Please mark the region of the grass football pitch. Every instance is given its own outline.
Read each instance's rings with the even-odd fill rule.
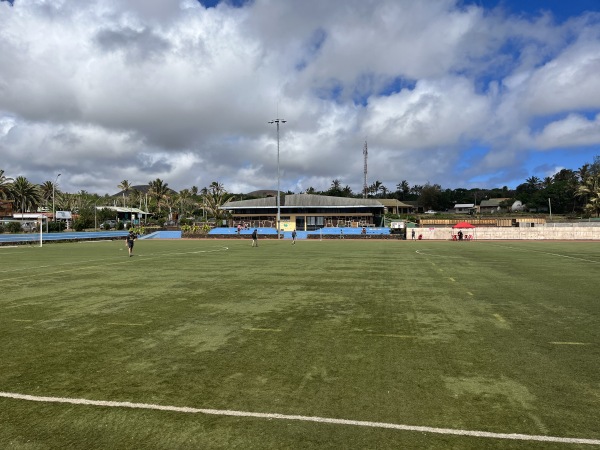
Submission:
[[[259,240],[259,248],[252,248],[249,240],[136,241],[133,258],[128,257],[124,241],[57,244],[0,248],[0,448],[23,449],[574,449],[600,447],[600,242],[453,242],[343,240],[301,241],[292,246],[290,241]]]

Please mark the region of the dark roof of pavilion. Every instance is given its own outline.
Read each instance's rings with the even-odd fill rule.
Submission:
[[[281,197],[281,208],[323,208],[346,207],[378,207],[383,208],[382,203],[375,199],[353,198],[326,196],[311,194],[288,194]],[[269,197],[265,198],[237,201],[232,201],[222,205],[221,209],[231,210],[253,208],[272,208],[276,207],[276,197]]]

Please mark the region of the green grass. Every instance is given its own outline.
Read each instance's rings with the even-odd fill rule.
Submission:
[[[296,244],[263,240],[253,249],[248,241],[137,241],[134,257],[129,259],[123,242],[75,243],[0,249],[0,343],[0,391],[33,395],[308,416],[492,432],[600,439],[600,303],[598,292],[600,246],[596,243],[522,242],[300,241]],[[590,445],[503,440],[322,423],[39,402],[0,397],[0,447],[15,449],[85,449],[316,448],[539,449],[586,448]]]

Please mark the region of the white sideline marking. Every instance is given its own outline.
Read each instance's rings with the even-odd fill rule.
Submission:
[[[388,423],[327,418],[312,416],[290,415],[274,413],[263,413],[229,410],[205,409],[187,407],[167,406],[153,404],[95,400],[72,398],[35,396],[16,393],[0,392],[0,397],[31,401],[83,405],[156,410],[189,413],[199,413],[213,415],[244,417],[250,417],[268,419],[292,420],[310,422],[380,428],[450,435],[469,436],[484,438],[552,442],[574,444],[600,445],[600,439],[572,438],[538,435],[534,435],[511,433],[496,433],[492,432],[404,425]]]
[[[130,264],[129,258],[123,258],[123,255],[118,257],[104,258],[70,262],[57,265],[46,265],[34,267],[36,270],[46,268],[69,266],[77,265],[77,267],[72,267],[52,272],[42,273],[38,274],[42,276],[53,275],[75,271],[80,271],[87,270],[93,267],[101,267],[98,265],[78,266],[83,263],[99,263],[110,260],[105,265]],[[208,253],[228,251],[229,247],[217,247],[216,249],[210,250],[201,250],[181,252],[169,252],[162,253],[160,252],[152,253],[146,258],[160,258],[167,256],[191,254]],[[0,275],[13,272],[17,272],[28,271],[27,275],[17,276],[11,277],[10,280],[22,279],[31,277],[31,273],[28,273],[34,268],[30,267],[25,267],[27,268],[0,270]],[[0,282],[9,280],[7,279],[0,279]],[[138,257],[142,255],[134,255]]]
[[[245,329],[249,331],[268,332],[282,332],[282,330],[281,329],[265,328],[247,328]]]
[[[550,342],[550,344],[557,345],[580,345],[582,346],[591,345],[591,343],[581,342]]]
[[[526,252],[532,252],[544,254],[548,255],[553,256],[580,261],[593,263],[596,264],[600,264],[600,261],[595,260],[591,260],[583,258],[570,256],[556,253],[546,252],[538,250],[530,249],[526,249],[509,246],[498,245],[498,246],[514,250]]]

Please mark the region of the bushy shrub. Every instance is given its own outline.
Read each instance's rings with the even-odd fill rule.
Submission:
[[[55,222],[51,221],[53,222],[48,222],[48,232],[61,232],[65,230],[66,226],[65,222],[59,221]]]
[[[135,227],[135,226],[130,228],[130,231],[134,231],[133,232],[136,236],[145,235],[146,233],[146,228],[142,226],[139,226]]]
[[[6,231],[8,231],[10,233],[22,233],[21,223],[19,222],[9,222],[5,227]]]
[[[123,230],[124,228],[124,223],[120,221],[121,222],[117,222],[116,226],[116,230]]]
[[[3,224],[0,223],[0,233],[4,233],[5,229]]]
[[[74,219],[72,226],[73,230],[78,231],[83,231],[88,228],[92,228],[93,224],[91,220],[82,218],[81,217],[75,220]]]

